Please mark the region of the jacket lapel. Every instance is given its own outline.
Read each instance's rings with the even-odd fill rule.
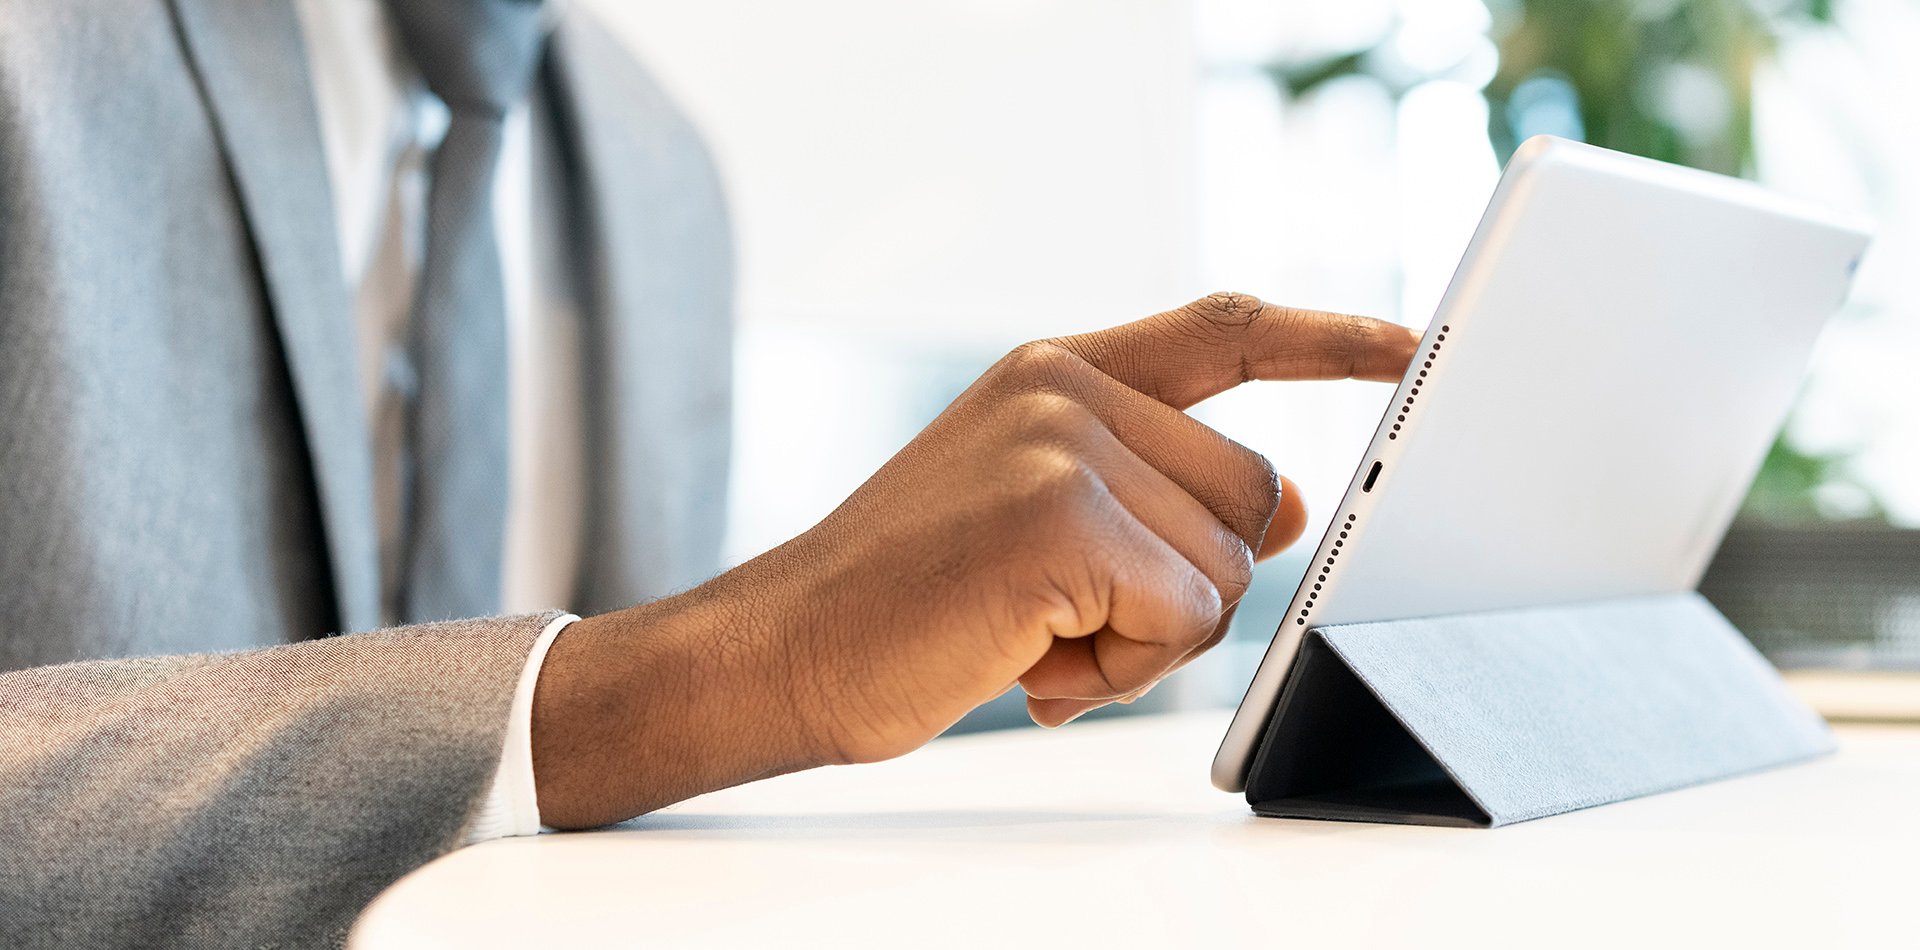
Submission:
[[[377,537],[373,520],[371,448],[357,383],[352,313],[338,255],[333,206],[299,24],[289,3],[264,0],[173,0],[174,10],[242,204],[287,362],[312,463],[341,630],[367,629],[380,623]]]
[[[558,19],[548,63],[547,81],[569,167],[574,243],[583,299],[583,382],[587,415],[589,489],[583,569],[575,611],[606,610],[703,580],[718,566],[729,458],[733,284],[731,233],[716,169],[695,131],[657,84],[579,3]]]

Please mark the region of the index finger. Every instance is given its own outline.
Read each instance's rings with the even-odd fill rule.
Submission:
[[[1399,381],[1418,347],[1419,335],[1411,329],[1378,319],[1271,305],[1245,294],[1217,293],[1180,308],[1106,330],[1060,338],[1054,342],[1125,385],[1180,410],[1247,381],[1357,378],[1381,381]]]

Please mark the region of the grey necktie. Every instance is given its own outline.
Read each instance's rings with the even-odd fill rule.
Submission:
[[[419,386],[408,426],[412,470],[401,612],[412,622],[498,613],[508,473],[506,310],[491,197],[505,114],[527,94],[546,39],[539,0],[389,0],[401,39],[429,89],[447,105],[452,119],[431,160],[425,253],[411,314],[410,349]]]

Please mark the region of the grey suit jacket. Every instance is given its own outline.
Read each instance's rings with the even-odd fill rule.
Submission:
[[[355,376],[354,324],[337,256],[331,201],[298,24],[287,0],[0,0],[0,672],[0,716],[0,945],[308,944],[328,939],[385,883],[455,844],[495,765],[510,690],[541,618],[493,619],[321,640],[332,632],[376,627],[379,596],[369,440]],[[692,130],[638,65],[576,8],[559,25],[542,85],[563,131],[586,341],[583,350],[590,450],[586,550],[573,611],[609,609],[700,580],[716,566],[729,420],[731,258],[716,174]],[[108,659],[183,653],[210,654],[159,660]]]

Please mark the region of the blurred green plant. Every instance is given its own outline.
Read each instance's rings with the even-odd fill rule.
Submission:
[[[1792,522],[1824,518],[1861,519],[1883,522],[1887,520],[1886,510],[1876,497],[1851,475],[1848,468],[1849,458],[1845,453],[1818,453],[1796,448],[1784,434],[1775,440],[1744,502],[1741,516],[1768,522]],[[1823,500],[1837,494],[1843,496],[1845,506],[1837,508]]]
[[[1490,35],[1498,47],[1498,64],[1491,77],[1480,77],[1489,106],[1489,135],[1503,162],[1523,139],[1540,132],[1566,135],[1614,149],[1727,174],[1750,172],[1752,144],[1752,92],[1754,73],[1786,31],[1833,20],[1832,0],[1489,0]],[[1398,22],[1369,46],[1314,61],[1273,63],[1267,71],[1292,96],[1305,96],[1325,83],[1351,76],[1373,77],[1397,94],[1425,82],[1456,77],[1473,67],[1466,59],[1422,68],[1408,64],[1397,54]]]
[[[1752,90],[1754,73],[1784,30],[1833,20],[1832,0],[1789,0],[1768,4],[1747,0],[1667,0],[1632,2],[1581,0],[1510,0],[1496,9],[1494,30],[1501,53],[1500,67],[1485,91],[1490,103],[1490,135],[1503,156],[1531,133],[1523,124],[1527,103],[1521,94],[1535,77],[1558,77],[1575,92],[1586,140],[1613,149],[1728,174],[1748,173],[1752,163]]]
[[[1731,175],[1750,175],[1753,167],[1753,83],[1756,72],[1786,33],[1832,22],[1835,0],[1489,0],[1489,34],[1499,53],[1491,76],[1467,47],[1455,62],[1414,67],[1400,53],[1402,28],[1419,28],[1398,20],[1367,46],[1310,61],[1270,63],[1267,73],[1291,97],[1306,96],[1325,84],[1354,77],[1371,79],[1396,96],[1426,82],[1451,79],[1481,84],[1489,107],[1488,136],[1502,162],[1529,136],[1546,132],[1639,155]],[[1837,484],[1851,497],[1865,499],[1865,511],[1847,511],[1850,516],[1884,517],[1880,504],[1849,472],[1844,455],[1802,451],[1783,433],[1771,449],[1743,509],[1743,515],[1771,520],[1804,520],[1824,516],[1822,498]]]

